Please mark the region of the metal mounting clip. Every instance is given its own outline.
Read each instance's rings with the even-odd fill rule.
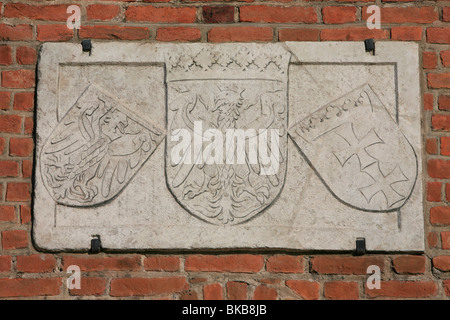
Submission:
[[[375,54],[375,43],[373,39],[365,39],[364,41],[365,47],[365,51],[368,52],[372,52],[374,56]]]
[[[91,246],[90,253],[95,254],[96,254],[100,253],[101,249],[101,242],[100,237],[99,235],[94,235],[92,240],[91,238]]]
[[[359,256],[364,255],[366,252],[366,245],[365,238],[357,238],[356,241],[356,255]]]
[[[89,52],[89,56],[90,54],[91,56],[92,44],[90,39],[86,40],[82,40],[81,44],[82,46],[82,51],[85,52]]]

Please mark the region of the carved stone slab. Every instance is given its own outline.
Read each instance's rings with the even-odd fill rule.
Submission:
[[[417,43],[376,42],[376,55],[364,51],[364,43],[351,42],[252,44],[169,44],[94,42],[91,54],[83,53],[79,44],[44,43],[40,55],[38,73],[33,237],[38,248],[51,251],[88,251],[92,237],[99,237],[103,248],[110,250],[192,249],[244,248],[318,250],[354,250],[356,238],[365,238],[368,251],[422,251],[424,247],[421,128],[420,119],[419,57]]]

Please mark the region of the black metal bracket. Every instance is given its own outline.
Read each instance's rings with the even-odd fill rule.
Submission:
[[[368,52],[372,52],[374,56],[375,54],[375,43],[373,39],[365,39],[364,41],[365,47],[365,51]]]
[[[91,248],[89,252],[93,254],[97,254],[100,253],[101,249],[101,242],[100,237],[99,235],[95,235],[93,239],[91,239]]]
[[[90,54],[91,56],[92,44],[90,39],[86,40],[82,40],[81,44],[82,46],[82,51],[85,52],[89,52],[89,56]]]
[[[365,238],[357,238],[356,241],[356,255],[359,256],[364,255],[366,252],[366,245]]]

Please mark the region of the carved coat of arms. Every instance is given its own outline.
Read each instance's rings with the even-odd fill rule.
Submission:
[[[168,134],[172,136],[166,140],[166,173],[167,183],[172,193],[180,204],[192,214],[203,220],[216,224],[234,224],[244,222],[258,214],[274,201],[283,186],[286,172],[287,140],[287,70],[290,54],[275,45],[267,55],[254,56],[250,47],[244,46],[237,52],[222,50],[212,45],[199,50],[186,51],[170,53],[167,60],[168,85],[167,126]]]
[[[297,123],[293,124],[289,131],[290,136],[300,149],[323,182],[337,199],[360,210],[371,211],[389,211],[399,209],[408,199],[416,182],[417,170],[417,162],[414,150],[410,143],[399,129],[395,121],[385,108],[371,87],[366,84],[325,105]]]
[[[101,204],[115,197],[128,183],[154,151],[164,138],[162,130],[140,118],[120,102],[95,85],[90,85],[61,120],[45,143],[40,156],[42,176],[44,184],[52,197],[57,203],[70,206],[89,206]]]

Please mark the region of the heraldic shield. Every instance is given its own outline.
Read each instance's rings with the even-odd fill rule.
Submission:
[[[62,118],[45,143],[40,155],[41,167],[41,173],[45,187],[56,202],[62,205],[84,207],[102,204],[112,199],[122,191],[154,151],[164,138],[164,130],[160,129],[137,116],[121,102],[95,84],[91,84],[84,91],[76,102]]]
[[[391,116],[370,85],[366,84],[335,100],[320,108],[292,126],[289,130],[289,134],[300,149],[313,169],[334,196],[339,200],[352,207],[366,211],[390,211],[400,209],[409,198],[415,185],[417,174],[417,159],[414,149],[400,130],[394,115]]]
[[[176,48],[166,56],[167,78],[167,131],[165,163],[167,183],[171,192],[179,204],[191,214],[204,221],[218,225],[232,225],[245,222],[259,214],[276,199],[283,187],[286,172],[287,154],[287,73],[290,54],[281,46],[275,44],[258,51],[258,44],[244,44],[239,46],[219,45],[198,45],[186,46],[182,49]]]

